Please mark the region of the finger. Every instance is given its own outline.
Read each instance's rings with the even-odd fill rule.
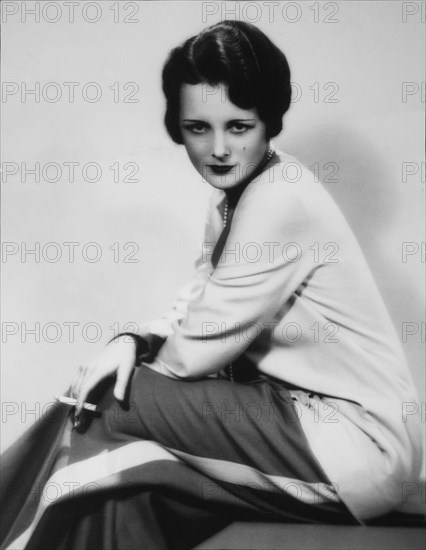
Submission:
[[[81,412],[83,405],[86,400],[88,395],[105,376],[105,373],[98,369],[94,368],[85,378],[79,390],[77,397],[77,401],[75,413],[77,417]]]
[[[71,383],[71,390],[73,396],[74,394],[74,389],[81,374],[81,372],[82,366],[79,366],[75,373]]]
[[[75,397],[78,399],[81,389],[84,385],[88,378],[90,378],[92,372],[94,367],[93,367],[89,365],[84,367],[83,368],[81,374],[75,388]]]
[[[86,375],[88,368],[87,366],[80,366],[76,375],[73,381],[71,388],[72,396],[77,398],[82,384]]]
[[[129,380],[134,368],[134,361],[129,361],[120,364],[117,370],[117,380],[114,389],[114,395],[116,399],[120,401],[124,400],[125,395]]]

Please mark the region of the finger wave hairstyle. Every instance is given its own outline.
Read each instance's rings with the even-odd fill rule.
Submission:
[[[291,99],[290,69],[285,55],[263,32],[253,25],[245,22],[224,20],[205,29],[197,35],[188,39],[180,46],[172,50],[163,68],[162,81],[163,89],[166,99],[165,125],[173,141],[179,144],[183,143],[179,122],[180,104],[180,90],[183,83],[192,84],[206,83],[213,86],[223,83],[227,86],[229,99],[237,106],[244,109],[256,108],[260,119],[266,124],[266,140],[275,137],[282,129],[282,117],[289,108]]]

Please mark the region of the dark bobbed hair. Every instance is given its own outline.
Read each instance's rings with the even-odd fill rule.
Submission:
[[[162,77],[163,89],[166,99],[165,125],[170,136],[178,145],[183,143],[179,121],[180,109],[180,91],[183,83],[192,84],[206,83],[213,86],[221,83],[226,84],[230,101],[242,109],[256,108],[260,119],[265,123],[267,140],[279,134],[282,129],[282,117],[289,108],[291,98],[290,69],[285,55],[263,32],[253,25],[245,22],[225,20],[205,29],[197,35],[188,39],[180,46],[172,50],[164,66]]]

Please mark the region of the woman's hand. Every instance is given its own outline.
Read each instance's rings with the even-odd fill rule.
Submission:
[[[135,365],[137,344],[130,336],[121,336],[109,343],[99,357],[90,363],[84,366],[80,366],[71,388],[72,394],[77,400],[75,415],[77,418],[80,413],[84,403],[88,395],[100,381],[109,376],[116,374],[116,381],[114,389],[114,395],[117,400],[123,400],[126,392],[127,386]]]

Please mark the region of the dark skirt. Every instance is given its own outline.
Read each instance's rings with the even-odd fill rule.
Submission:
[[[108,380],[89,397],[99,405],[100,413],[85,412],[82,427],[72,430],[72,411],[67,405],[58,404],[3,455],[1,549],[62,550],[121,550],[190,549],[234,521],[264,521],[357,524],[356,520],[337,496],[335,489],[313,454],[299,421],[292,397],[283,383],[272,379],[233,383],[224,379],[206,379],[195,381],[174,380],[156,373],[145,367],[136,368],[125,404],[119,404],[113,397],[113,380]]]

